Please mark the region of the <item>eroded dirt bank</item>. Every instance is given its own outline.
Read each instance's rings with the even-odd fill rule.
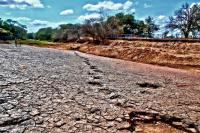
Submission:
[[[82,52],[108,57],[122,59],[131,61],[144,63],[151,64],[166,66],[177,68],[192,69],[198,71],[200,71],[200,43],[194,43],[164,42],[159,42],[137,41],[122,41],[118,40],[116,41],[111,41],[108,45],[100,46],[102,45],[97,46],[93,45],[81,45],[80,49],[78,49]]]
[[[184,133],[186,132],[199,133],[200,127],[200,103],[199,99],[200,95],[200,76],[192,74],[186,71],[131,62],[95,56],[72,51],[66,51],[26,46],[16,48],[12,45],[0,45],[0,132],[22,132],[29,133],[50,132],[54,133],[67,132],[71,133],[75,132],[102,133],[128,133],[134,132],[139,133],[144,132],[161,133]]]

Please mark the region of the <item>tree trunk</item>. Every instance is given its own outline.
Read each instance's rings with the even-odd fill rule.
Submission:
[[[187,38],[189,37],[189,32],[184,32],[184,37]]]

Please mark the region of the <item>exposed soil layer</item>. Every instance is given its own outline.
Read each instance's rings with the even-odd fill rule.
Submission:
[[[100,45],[81,45],[80,49],[78,49],[82,52],[108,57],[122,59],[131,61],[144,63],[151,64],[166,66],[177,68],[181,68],[188,69],[196,70],[198,73],[200,70],[200,43],[193,43],[171,42],[159,42],[137,41],[122,41],[118,40],[116,41],[112,41],[107,45],[102,46]]]
[[[136,133],[174,133],[187,133],[185,132],[194,133],[198,133],[199,131],[196,125],[191,123],[191,124],[187,125],[189,124],[184,123],[183,119],[177,117],[173,117],[165,114],[164,115],[160,115],[159,113],[140,112],[136,111],[138,112],[132,112],[129,114],[130,118],[129,123],[130,121],[130,127],[129,127],[126,129],[122,129],[123,131],[128,130],[132,132],[134,131]]]

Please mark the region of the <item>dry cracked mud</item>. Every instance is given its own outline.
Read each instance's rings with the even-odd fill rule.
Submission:
[[[21,133],[33,133],[46,132],[59,133],[63,132],[76,133],[117,133],[133,133],[131,132],[140,133],[183,133],[188,132],[195,133],[199,133],[200,127],[200,76],[192,74],[182,70],[173,69],[165,67],[160,67],[101,57],[94,56],[72,51],[65,51],[43,48],[39,48],[27,46],[17,47],[17,48],[12,45],[0,45],[0,132]]]

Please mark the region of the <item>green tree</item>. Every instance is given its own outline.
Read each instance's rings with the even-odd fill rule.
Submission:
[[[119,13],[115,15],[117,19],[118,18],[120,22],[120,24],[123,28],[124,34],[131,34],[135,33],[135,30],[137,27],[134,15],[130,14]]]
[[[3,21],[0,17],[0,27],[2,27],[3,23]]]
[[[136,30],[137,29],[136,35],[141,36],[141,37],[146,35],[143,34],[145,34],[146,24],[145,25],[144,21],[137,21],[137,23],[136,21],[137,26]]]
[[[27,39],[35,39],[35,33],[28,33],[27,35]]]
[[[37,31],[39,32],[36,32],[36,34],[35,38],[39,40],[43,40],[52,41],[53,39],[53,35],[55,32],[55,31],[52,27],[48,27],[46,28],[42,28]]]
[[[4,21],[0,19],[0,27],[2,30],[3,32],[3,30],[6,31],[6,38],[11,39],[15,38],[18,39],[26,39],[27,35],[27,33],[26,26],[21,24],[18,22],[11,19],[9,19],[5,21]]]

